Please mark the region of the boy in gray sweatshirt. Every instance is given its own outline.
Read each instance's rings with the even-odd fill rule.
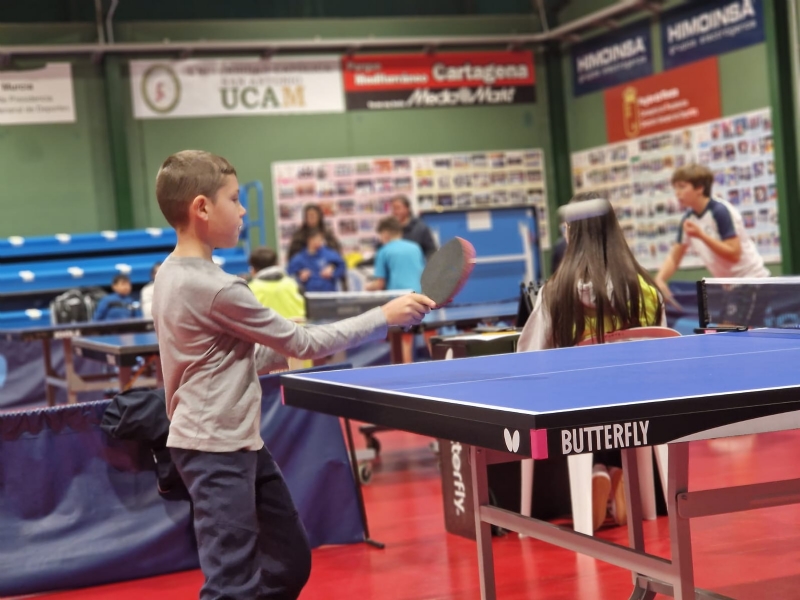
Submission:
[[[237,245],[245,211],[239,200],[239,186],[234,168],[223,158],[201,151],[183,151],[168,157],[157,174],[156,193],[161,211],[177,232],[178,244],[159,270],[154,285],[153,316],[159,343],[170,429],[167,446],[192,499],[200,562],[205,581],[200,593],[201,600],[297,599],[310,574],[311,553],[305,532],[280,471],[259,435],[261,396],[258,374],[287,366],[287,357],[312,360],[364,342],[385,337],[388,327],[416,325],[435,304],[425,296],[411,293],[356,317],[325,326],[303,328],[260,305],[243,279],[223,272],[212,260],[212,250]]]

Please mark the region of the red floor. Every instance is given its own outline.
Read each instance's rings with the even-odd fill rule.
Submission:
[[[328,600],[338,598],[394,600],[479,600],[476,557],[473,543],[448,534],[444,531],[438,468],[425,439],[399,432],[382,434],[383,457],[370,485],[364,489],[373,538],[387,543],[384,551],[361,544],[315,550],[312,576],[301,600]],[[697,585],[725,595],[746,600],[800,599],[800,506],[792,506],[693,520],[694,563]],[[628,598],[631,590],[630,574],[619,568],[511,534],[494,540],[499,599],[596,600]],[[695,443],[691,448],[691,485],[694,489],[750,483],[778,478],[800,478],[800,432],[789,432],[710,443]],[[202,575],[195,571],[97,588],[38,596],[61,600],[91,600],[111,598],[115,600],[196,600]],[[667,519],[644,523],[648,551],[668,558]],[[609,527],[600,531],[600,538],[626,543],[626,528]]]

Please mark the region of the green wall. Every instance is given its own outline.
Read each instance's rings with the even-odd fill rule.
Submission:
[[[270,165],[273,161],[399,153],[422,153],[542,147],[547,158],[551,155],[546,84],[541,61],[537,59],[537,102],[532,105],[293,116],[232,117],[164,120],[133,120],[126,58],[106,56],[104,65],[95,65],[88,59],[73,59],[77,123],[70,125],[21,126],[0,130],[0,170],[9,193],[0,200],[7,216],[0,224],[0,235],[40,235],[64,232],[96,231],[104,228],[157,226],[165,224],[155,201],[153,185],[158,166],[168,154],[186,148],[201,148],[226,156],[238,168],[240,181],[261,180],[266,190],[270,238],[273,231]],[[267,39],[284,38],[496,34],[537,31],[539,25],[531,15],[440,18],[220,21],[124,22],[116,26],[116,42],[192,39]],[[93,41],[93,25],[51,25],[0,26],[0,44]],[[548,161],[548,186],[552,189],[552,164]]]
[[[0,126],[0,181],[4,182],[0,204],[3,216],[0,220],[0,236],[53,234],[59,232],[72,233],[116,228],[116,218],[113,199],[113,178],[109,154],[107,122],[104,101],[105,88],[102,68],[87,58],[72,60],[76,123],[69,124]],[[35,26],[33,33],[44,43],[69,43],[94,40],[92,27],[79,25]],[[9,26],[0,26],[0,44],[16,44],[31,40],[23,31]],[[35,68],[45,63],[28,59],[15,62],[17,68]]]
[[[531,147],[545,149],[550,208],[569,197],[568,169],[563,166],[566,153],[606,144],[603,92],[573,99],[569,48],[554,46],[546,54],[537,51],[537,103],[525,106],[463,108],[277,117],[237,117],[140,121],[132,119],[127,57],[107,56],[101,64],[73,57],[77,123],[61,125],[28,125],[0,128],[0,169],[5,193],[0,199],[5,218],[0,221],[0,236],[45,234],[160,225],[164,223],[155,201],[152,184],[160,162],[170,153],[187,147],[202,148],[225,155],[236,165],[242,182],[259,179],[271,197],[270,164],[275,161],[378,154],[446,152]],[[428,12],[450,15],[385,18],[389,15],[422,11],[409,5],[390,4],[358,13],[384,16],[363,18],[234,19],[245,6],[244,0],[228,4],[224,15],[216,15],[219,5],[206,2],[195,5],[188,17],[212,15],[221,20],[167,20],[177,15],[163,13],[155,0],[136,4],[122,3],[114,29],[117,42],[212,39],[292,39],[357,37],[478,35],[539,32],[541,27],[531,5],[520,9],[516,0],[493,4],[480,0],[436,1]],[[776,89],[785,93],[788,77],[773,65],[788,51],[773,31],[786,26],[782,0],[765,0],[768,42],[720,56],[720,78],[724,115],[771,106],[777,130]],[[17,15],[19,21],[60,20],[72,23],[0,24],[0,44],[94,42],[97,32],[83,3],[39,0],[0,9],[0,17]],[[551,28],[613,4],[615,0],[585,0],[562,3],[547,1],[546,5],[563,7],[558,15],[549,17]],[[305,0],[290,7],[276,5],[267,16],[338,14],[333,2]],[[786,176],[796,183],[796,156],[781,169],[781,131],[775,131],[780,201],[785,204]],[[789,244],[791,227],[780,208],[785,244]],[[35,67],[47,61],[14,61],[14,68]],[[657,19],[651,18],[655,49],[660,45]],[[556,177],[554,146],[562,158]],[[656,70],[661,70],[659,50],[654,51]],[[270,200],[267,212],[271,232],[273,214]],[[696,277],[697,271],[681,271],[681,277]],[[528,10],[527,14],[498,14],[512,10]],[[666,8],[681,2],[669,0]]]

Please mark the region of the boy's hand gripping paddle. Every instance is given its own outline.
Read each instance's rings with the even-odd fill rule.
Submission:
[[[471,243],[461,237],[455,237],[443,246],[429,258],[421,278],[421,292],[433,300],[439,308],[451,302],[467,281],[475,265],[475,250]]]

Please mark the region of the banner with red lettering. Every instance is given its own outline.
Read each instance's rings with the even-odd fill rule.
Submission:
[[[473,52],[457,53],[362,55],[343,58],[343,72],[347,110],[372,110],[518,104],[535,102],[535,72],[532,52],[504,51],[500,52]]]
[[[612,143],[645,136],[716,119],[721,116],[719,76],[717,57],[713,57],[648,77],[640,79],[606,90],[605,95],[606,122],[608,142]]]

